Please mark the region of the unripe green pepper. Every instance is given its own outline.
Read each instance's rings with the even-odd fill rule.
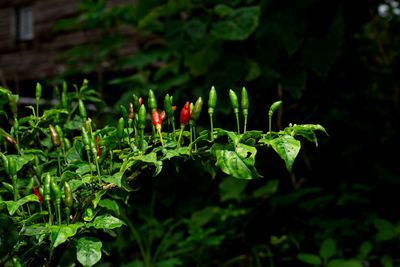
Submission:
[[[215,108],[216,108],[217,96],[216,90],[214,86],[212,86],[209,92],[208,107],[208,113],[213,113]]]
[[[51,196],[51,177],[50,173],[46,173],[44,178],[43,189],[43,195],[45,200],[48,205],[50,204]]]
[[[17,173],[16,159],[13,157],[8,157],[8,167],[9,175],[11,176],[15,176]]]
[[[68,105],[67,92],[67,84],[64,80],[62,85],[63,89],[61,96],[61,104],[64,109],[67,109]]]
[[[53,125],[49,124],[49,129],[52,142],[55,147],[59,147],[61,145],[61,141],[60,137],[57,132]]]
[[[34,179],[35,178],[31,177],[28,184],[27,185],[25,189],[25,195],[31,194],[34,184]]]
[[[193,109],[191,111],[190,115],[192,120],[197,121],[199,121],[198,120],[200,116],[203,103],[203,101],[201,97],[199,97],[194,105]]]
[[[168,117],[168,118],[172,118],[174,116],[174,112],[172,106],[172,101],[173,97],[168,94],[166,94],[164,100],[164,108]]]
[[[139,97],[135,94],[133,94],[133,103],[134,111],[136,114],[139,110],[140,106],[141,105],[139,101]]]
[[[66,137],[64,139],[64,144],[66,152],[67,151],[71,148],[71,144],[70,140]]]
[[[78,102],[79,113],[81,117],[81,118],[86,119],[87,117],[87,113],[85,105],[82,99],[79,99]]]
[[[36,89],[35,94],[36,102],[39,102],[42,94],[42,87],[40,83],[37,83],[36,85]]]
[[[85,128],[86,127],[82,127],[81,129],[82,133],[82,139],[84,146],[85,144],[85,148],[87,151],[90,147],[90,141],[89,136]]]
[[[146,109],[144,104],[142,104],[139,110],[138,119],[139,128],[145,129],[143,128],[145,128],[146,120]]]
[[[61,199],[62,195],[61,191],[59,187],[54,180],[55,179],[51,179],[50,184],[52,194],[53,192],[53,196],[54,196],[56,201],[62,200]]]
[[[72,191],[70,186],[68,182],[65,181],[64,184],[64,195],[65,193],[64,203],[67,208],[71,208],[73,204],[73,200]]]
[[[122,139],[124,135],[125,123],[125,121],[123,117],[121,117],[118,122],[117,131],[117,137],[120,139]]]
[[[273,113],[281,106],[282,102],[283,101],[278,101],[274,102],[271,106],[269,110],[269,114],[271,117]]]
[[[153,91],[150,88],[149,92],[148,105],[149,106],[151,111],[155,109],[157,109],[157,101]]]
[[[231,103],[232,108],[233,108],[235,113],[239,112],[239,104],[237,96],[235,92],[231,89],[229,91],[229,96]]]
[[[241,93],[241,106],[243,114],[246,115],[248,114],[249,102],[248,95],[247,91],[245,87],[243,87]]]

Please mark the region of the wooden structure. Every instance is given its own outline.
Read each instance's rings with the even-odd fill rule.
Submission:
[[[67,32],[57,33],[53,30],[55,22],[61,19],[68,18],[72,18],[78,15],[79,0],[0,0],[0,85],[16,88],[25,81],[35,81],[53,78],[62,73],[65,68],[65,64],[59,60],[59,53],[67,49],[82,44],[99,37],[99,33],[85,31]],[[110,6],[133,3],[135,0],[106,0],[107,6]],[[130,42],[130,46],[124,49],[123,53],[133,53],[136,49],[134,42]],[[133,30],[125,32],[133,38],[134,38]]]

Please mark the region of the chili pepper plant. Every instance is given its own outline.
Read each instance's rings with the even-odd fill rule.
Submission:
[[[116,123],[97,128],[93,115],[96,113],[86,108],[90,105],[95,107],[103,101],[98,98],[96,90],[90,88],[87,79],[80,85],[69,86],[64,82],[59,89],[55,89],[56,104],[52,106],[42,106],[42,86],[38,83],[36,87],[35,106],[22,107],[17,104],[19,96],[4,88],[0,88],[0,116],[5,123],[0,125],[0,208],[2,212],[0,216],[0,265],[7,266],[55,266],[67,260],[68,264],[80,263],[84,266],[93,266],[102,259],[105,234],[114,237],[119,228],[132,225],[119,211],[129,196],[136,194],[132,184],[142,175],[148,175],[149,169],[155,177],[175,158],[203,162],[210,170],[210,178],[221,172],[241,180],[262,178],[255,167],[257,150],[272,149],[284,162],[289,173],[305,139],[317,145],[317,131],[326,132],[322,126],[317,124],[291,124],[282,130],[276,131],[271,128],[274,113],[281,105],[281,101],[272,102],[267,113],[259,116],[265,116],[266,130],[247,129],[247,120],[250,103],[246,88],[241,88],[240,100],[235,91],[211,88],[206,102],[208,106],[204,107],[202,96],[192,103],[190,98],[183,103],[174,103],[173,96],[165,95],[161,106],[151,88],[146,96],[132,95],[129,106],[121,106]],[[216,128],[214,121],[218,107],[217,97],[229,96],[232,106],[232,115],[237,124],[233,129]],[[200,116],[209,116],[209,126],[200,131],[198,125]],[[60,251],[70,251],[71,246],[76,249],[74,255],[62,258],[53,256]],[[152,259],[146,259],[143,266],[152,266]]]

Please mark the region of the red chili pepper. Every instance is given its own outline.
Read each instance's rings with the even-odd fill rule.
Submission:
[[[101,149],[99,144],[100,138],[99,136],[96,136],[96,141],[97,155],[99,158],[101,155]]]
[[[139,100],[138,98],[140,106],[142,105],[143,101],[142,97],[139,97]]]
[[[42,203],[42,197],[39,192],[39,190],[35,187],[32,188],[33,194],[35,194],[36,195],[40,203],[41,201]]]
[[[162,120],[161,116],[155,108],[152,113],[152,122],[155,127],[158,128],[160,127],[161,129]]]
[[[180,124],[183,125],[187,125],[189,123],[190,117],[190,103],[187,101],[183,107],[180,114]]]

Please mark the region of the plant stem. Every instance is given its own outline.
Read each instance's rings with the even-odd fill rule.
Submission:
[[[210,127],[211,141],[214,141],[213,130],[214,130],[213,125],[213,113],[209,113],[210,119]]]
[[[244,115],[244,132],[242,133],[246,133],[247,129],[247,122],[248,116],[246,115]]]
[[[239,117],[239,113],[237,112],[235,112],[236,121],[237,125],[237,133],[239,136],[240,132],[240,128]]]
[[[183,132],[183,131],[185,127],[184,123],[183,125],[182,123],[179,136],[178,141],[178,142],[177,146],[180,147],[181,143],[181,139]]]

